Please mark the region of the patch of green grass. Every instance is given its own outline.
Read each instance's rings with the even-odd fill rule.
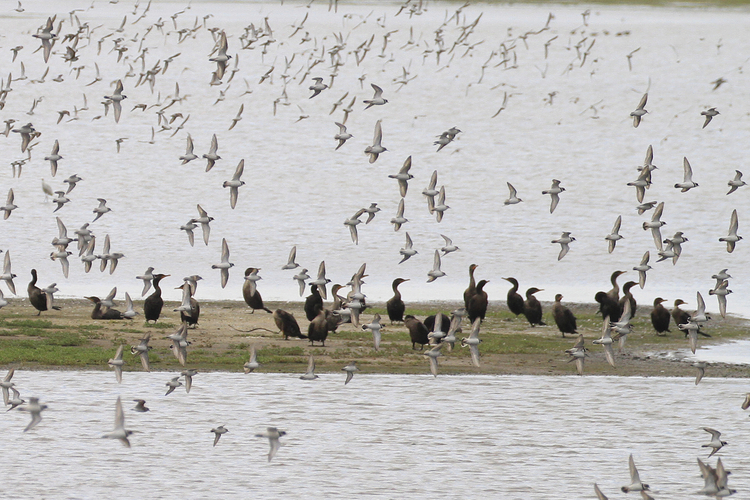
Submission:
[[[144,323],[144,327],[150,328],[163,329],[172,329],[176,328],[176,325],[172,323],[166,322],[159,322],[155,323]]]
[[[15,329],[33,328],[34,329],[42,329],[61,328],[54,324],[50,321],[44,320],[13,320],[11,321],[0,321],[0,327]]]
[[[44,341],[45,344],[52,346],[60,346],[64,347],[81,346],[88,343],[87,339],[76,333],[66,332],[56,332],[49,335]]]
[[[50,344],[41,341],[25,340],[12,340],[0,339],[0,364],[7,364],[12,363],[17,365],[27,363],[48,366],[103,366],[109,358],[110,353],[99,347],[65,346],[61,344],[73,340],[60,338],[60,344]]]

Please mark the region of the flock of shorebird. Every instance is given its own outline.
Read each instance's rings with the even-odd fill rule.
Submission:
[[[151,1],[142,7],[137,0],[133,10],[134,21],[129,22],[145,32],[129,38],[127,15],[119,27],[114,27],[101,37],[101,29],[81,20],[80,10],[70,11],[68,24],[56,16],[49,16],[32,36],[40,41],[41,58],[48,67],[42,78],[31,83],[45,83],[51,57],[62,57],[70,66],[77,79],[86,65],[72,67],[80,59],[93,60],[92,53],[98,48],[97,56],[105,43],[112,43],[111,52],[116,52],[118,63],[130,66],[126,74],[112,82],[113,90],[102,96],[103,114],[94,119],[104,119],[111,109],[114,123],[121,122],[127,87],[149,86],[153,92],[159,76],[165,74],[180,54],[156,61],[147,68],[148,47],[143,42],[151,35],[164,34],[165,20],[149,20]],[[294,276],[302,296],[309,285],[311,292],[305,303],[305,311],[309,324],[305,335],[293,315],[280,309],[271,311],[265,307],[257,288],[260,268],[246,268],[243,284],[243,296],[250,308],[270,312],[284,338],[295,337],[325,344],[326,339],[341,323],[348,322],[372,333],[375,350],[379,349],[383,325],[380,315],[375,314],[369,323],[360,325],[360,316],[368,306],[362,288],[366,276],[364,264],[347,284],[352,290],[344,297],[337,293],[344,287],[337,285],[332,286],[333,306],[328,310],[322,302],[328,298],[325,262],[321,262],[315,280],[297,263],[295,246],[282,270],[300,270]],[[405,306],[397,287],[406,279],[398,278],[391,284],[395,296],[386,304],[390,323],[402,322],[409,331],[412,347],[422,346],[432,374],[437,377],[442,350],[451,351],[456,343],[469,348],[472,365],[480,366],[480,328],[488,308],[487,280],[474,281],[475,266],[469,268],[470,283],[464,295],[464,306],[449,316],[439,313],[422,321],[405,313]],[[217,103],[225,99],[229,84],[240,70],[238,53],[232,54],[232,50],[262,50],[264,54],[279,42],[266,16],[261,27],[249,24],[238,37],[230,36],[218,27],[208,27],[209,15],[191,25],[177,22],[185,16],[187,8],[170,16],[174,29],[163,36],[177,36],[180,43],[205,29],[212,34],[213,45],[206,48],[209,62],[215,63],[215,70],[207,78],[207,84],[219,88]],[[290,40],[300,33],[299,44],[310,48],[304,52],[308,58],[295,76],[291,75],[295,57],[285,60],[285,67],[276,72],[283,83],[283,91],[273,102],[274,108],[291,105],[286,86],[290,81],[311,79],[309,99],[321,99],[329,93],[340,67],[345,64],[346,36],[334,35],[336,44],[320,50],[305,26],[306,17],[294,26]],[[622,299],[616,279],[623,273],[619,270],[612,275],[612,290],[595,294],[604,320],[601,338],[592,342],[603,347],[608,363],[615,365],[614,342],[622,349],[627,335],[632,331],[631,321],[636,312],[636,303],[630,290],[638,284],[643,289],[649,269],[650,251],[646,251],[639,265],[632,268],[638,272],[639,280],[626,282]],[[105,198],[98,198],[93,220],[74,232],[75,238],[70,237],[63,221],[57,216],[58,235],[52,242],[54,249],[49,258],[60,262],[63,275],[68,278],[70,267],[68,246],[75,241],[85,272],[89,272],[94,262],[100,259],[100,270],[114,273],[124,253],[113,251],[110,235],[105,236],[102,254],[95,253],[96,239],[90,226],[111,211]],[[186,133],[186,150],[178,159],[184,165],[201,158],[206,160],[206,173],[221,160],[217,135],[213,134],[209,151],[201,156],[195,153],[193,139],[186,129],[190,116],[177,112],[169,115],[167,109],[186,100],[177,82],[172,93],[155,103],[136,103],[130,112],[143,112],[155,108],[157,123],[151,130],[151,141],[144,141],[153,145],[157,132],[174,137],[182,131]],[[670,260],[675,264],[687,239],[679,230],[672,238],[662,239],[664,202],[643,202],[655,169],[653,148],[649,146],[637,179],[628,185],[636,188],[637,210],[640,215],[654,209],[650,221],[643,222],[643,229],[651,231],[660,261]],[[435,45],[427,44],[423,57],[454,58],[459,48],[469,54],[477,44],[468,42],[482,15],[469,22],[463,12],[467,4],[457,8],[435,33]],[[685,302],[677,300],[671,313],[662,306],[663,298],[656,298],[651,314],[652,324],[659,335],[669,330],[670,317],[689,339],[691,351],[695,352],[702,325],[710,319],[702,295],[697,292],[698,310],[690,315],[678,307]],[[175,310],[181,313],[182,325],[168,337],[172,342],[172,351],[182,365],[186,366],[188,347],[188,327],[198,324],[200,308],[195,296],[200,275],[192,275],[184,278],[182,303]],[[507,299],[508,308],[517,316],[523,314],[532,326],[543,325],[541,304],[533,295],[542,290],[534,287],[527,289],[525,299],[518,293],[519,285],[515,277],[504,278],[512,284]],[[11,380],[15,370],[11,369],[1,383],[5,405],[31,413],[32,420],[23,431],[30,431],[42,421],[41,413],[48,407],[32,396],[26,404]],[[20,175],[41,135],[31,122],[16,127],[16,119],[7,119],[4,135],[9,138],[11,131],[20,137],[20,152],[28,156],[12,163],[14,177]],[[163,307],[159,282],[168,275],[156,273],[152,267],[136,278],[144,281],[143,296],[153,287],[155,291],[144,300],[143,313],[146,321],[158,321]],[[103,300],[96,296],[86,297],[94,303],[91,319],[132,319],[138,315],[130,295],[126,292],[126,311],[115,310],[116,286]],[[700,494],[722,498],[735,492],[727,486],[727,473],[720,460],[715,468],[698,460],[706,484]],[[450,207],[446,202],[446,187],[438,185],[438,173],[435,169],[428,185],[423,191],[429,212],[440,224]],[[387,176],[397,181],[400,197],[397,213],[390,221],[397,232],[409,221],[405,217],[405,199],[412,176],[410,155],[397,173]],[[335,149],[343,148],[353,136],[347,129],[347,119],[354,110],[357,96],[348,101],[349,92],[333,103],[332,115],[340,106],[344,118],[334,122],[339,131],[333,137]],[[27,288],[30,303],[40,312],[55,309],[54,298],[56,283],[44,288],[37,287],[37,270],[31,270],[32,279]],[[208,245],[213,217],[198,203],[196,215],[178,229],[186,233],[190,246],[194,245],[196,229],[200,228],[204,244]],[[563,295],[557,294],[551,313],[562,335],[577,333],[575,315],[561,303]],[[358,226],[363,222],[360,218],[367,214],[365,225],[371,222],[380,210],[375,202],[359,210],[343,222],[354,244],[359,244]],[[57,213],[71,200],[67,197],[83,179],[75,173],[64,180],[68,188],[56,191],[42,180],[45,194],[51,196]],[[434,251],[433,266],[427,273],[427,283],[445,276],[440,259],[459,249],[448,236],[441,235],[445,242],[443,247]],[[115,429],[102,437],[117,439],[129,448],[131,431],[126,428],[122,401],[118,396],[115,407]],[[384,145],[382,119],[374,120],[373,142],[363,150],[371,164],[389,150]],[[245,164],[244,159],[239,161],[230,180],[223,182],[223,188],[229,188],[229,202],[232,209],[237,206]],[[725,269],[714,276],[717,285],[708,293],[717,296],[721,315],[726,315],[729,275]],[[210,267],[219,271],[222,289],[228,284],[231,267],[229,244],[226,237],[222,239],[220,262]],[[376,83],[369,83],[373,93],[371,99],[363,99],[364,110],[389,104],[389,91]],[[742,237],[738,235],[739,219],[735,209],[731,216],[727,235],[719,238],[731,254]],[[197,370],[187,368],[166,383],[167,395],[183,385],[188,393]],[[587,353],[583,335],[579,335],[574,346],[566,352],[581,375]],[[12,96],[13,86],[27,79],[22,61],[22,76],[10,74],[0,89],[0,110]],[[55,140],[51,153],[43,159],[49,163],[53,178],[64,165],[64,146]],[[558,207],[565,189],[561,180],[553,179],[550,188],[540,193],[550,196],[550,214]],[[278,451],[284,431],[269,426],[267,432],[256,435],[269,439],[269,462]],[[650,498],[647,485],[642,483],[631,455],[630,460],[631,483],[623,491],[640,491],[643,498]],[[684,180],[673,185],[684,193],[697,187],[689,160],[683,158]],[[631,116],[634,128],[648,121],[648,94],[644,94]],[[450,145],[462,131],[454,125],[439,135],[434,142],[438,152]],[[493,52],[483,69],[496,57],[503,59],[492,64],[510,66],[515,58],[513,50],[503,43],[500,50]],[[419,16],[427,9],[422,2],[408,0],[401,5],[396,15]],[[149,370],[149,334],[131,349],[131,353],[140,357],[144,369]],[[558,261],[566,256],[576,238],[566,230],[552,243],[560,246]],[[623,218],[618,216],[610,233],[604,237],[610,253],[616,250]],[[10,253],[6,250],[1,279],[15,295]],[[120,345],[108,363],[115,371],[117,381],[121,383],[124,346]],[[18,208],[14,192],[10,187],[5,205],[0,207],[7,221]],[[358,64],[373,50],[374,36],[352,51]],[[401,263],[417,254],[411,237],[406,231],[404,247],[400,249]],[[71,120],[80,119],[79,114],[89,109],[85,100],[84,107],[58,111],[58,123],[67,117]],[[444,28],[455,21],[462,34],[450,45],[444,37]],[[710,457],[725,445],[718,431],[705,427],[712,436]],[[508,181],[509,196],[503,203],[509,207],[523,202],[515,187]],[[728,183],[730,195],[746,184],[739,169]],[[250,358],[243,368],[247,374],[259,367],[256,349],[252,346]],[[349,384],[359,369],[353,361],[342,368],[346,375],[344,384]],[[575,46],[583,65],[593,46],[583,42]],[[309,356],[308,371],[299,378],[305,380],[316,380],[314,356]],[[705,118],[704,129],[720,112],[712,106],[699,114]],[[395,85],[404,86],[415,77],[404,66],[403,75],[393,81]],[[550,31],[551,15],[542,29],[519,36],[518,41]],[[243,119],[244,102],[228,125],[229,132]],[[330,81],[315,75],[330,58]],[[219,425],[212,430],[215,446],[228,429]],[[271,67],[260,79],[257,86],[273,80],[275,67]],[[458,339],[464,318],[471,324],[469,336]],[[706,363],[696,363],[698,384],[705,373]],[[145,400],[138,399],[134,411],[148,411]],[[382,58],[392,35],[388,31],[383,38]],[[24,48],[20,45],[11,49],[14,62]],[[42,98],[36,99],[27,115],[33,116]],[[103,81],[96,63],[96,77],[87,86]],[[309,117],[300,105],[299,122]],[[118,153],[127,137],[115,140]],[[408,46],[420,46],[411,33]],[[8,304],[0,289],[0,308]],[[596,495],[601,499],[606,498],[595,484]],[[245,80],[247,89],[244,95],[252,92],[249,81]],[[742,407],[750,406],[750,394]],[[24,12],[22,5],[18,2],[17,12]],[[385,18],[375,21],[385,27]],[[141,66],[140,73],[133,67],[139,62]],[[54,81],[61,81],[66,77],[59,75]],[[364,74],[359,83],[364,90]],[[336,10],[335,0],[329,8]],[[138,79],[130,85],[127,79]]]

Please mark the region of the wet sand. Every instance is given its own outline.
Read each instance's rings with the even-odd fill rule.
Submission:
[[[256,346],[262,366],[259,371],[303,372],[310,353],[316,356],[318,372],[338,371],[351,360],[356,360],[363,372],[392,373],[429,373],[428,363],[420,350],[412,350],[407,330],[400,324],[391,325],[385,318],[381,349],[374,352],[371,334],[351,324],[342,325],[328,337],[325,347],[311,347],[307,340],[297,339],[284,340],[275,325],[271,315],[263,311],[251,312],[243,301],[201,302],[201,315],[198,327],[189,331],[188,365],[192,366],[190,353],[201,352],[196,365],[204,370],[241,370],[250,345]],[[503,304],[493,303],[483,324],[480,338],[481,368],[471,365],[468,349],[458,347],[439,358],[441,374],[481,373],[488,374],[575,375],[575,368],[564,351],[576,342],[569,334],[564,340],[551,319],[550,304],[544,304],[546,326],[531,328],[522,317],[513,318]],[[592,345],[591,341],[600,337],[601,319],[595,316],[595,305],[568,305],[579,318],[579,332],[584,335],[589,352],[585,362],[585,375],[658,376],[695,376],[696,369],[687,361],[664,356],[670,352],[687,350],[688,344],[683,334],[675,329],[665,337],[656,336],[647,317],[649,307],[643,307],[635,322],[635,331],[629,335],[624,350],[616,356],[616,368],[607,364],[600,346]],[[41,318],[60,328],[94,327],[97,333],[90,344],[108,349],[124,342],[133,346],[147,332],[151,332],[153,350],[151,356],[164,361],[153,366],[157,370],[178,368],[170,353],[168,335],[179,327],[179,314],[172,311],[178,303],[166,303],[158,325],[146,325],[141,316],[133,321],[95,321],[90,319],[91,303],[85,300],[70,299],[57,301],[62,310],[43,312]],[[706,330],[712,337],[699,339],[699,346],[750,337],[743,318],[714,319]],[[26,300],[17,300],[0,312],[0,317],[8,321],[39,319]],[[431,311],[449,312],[459,307],[459,303],[424,303],[411,305],[406,309],[422,320]],[[746,377],[748,372],[742,365],[713,364],[706,370],[706,377]],[[293,313],[304,334],[308,325],[301,302],[287,303],[272,302],[265,305],[272,310],[280,308]],[[362,316],[360,322],[368,323],[375,312],[387,319],[383,304],[375,303]],[[129,356],[127,369],[140,370],[140,365]],[[136,302],[135,310],[141,310],[143,302]],[[85,367],[107,369],[106,365]],[[48,368],[39,364],[28,368]]]

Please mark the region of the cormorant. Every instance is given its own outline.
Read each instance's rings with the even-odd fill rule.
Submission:
[[[554,303],[552,309],[553,317],[558,328],[562,334],[564,339],[566,333],[573,334],[577,334],[577,324],[575,316],[573,314],[566,306],[562,305],[561,301],[563,297],[561,294],[556,294]]]
[[[272,311],[264,306],[263,300],[253,281],[248,280],[244,280],[243,287],[242,286],[243,297],[247,305],[252,309],[252,313],[258,309],[264,310],[268,313],[272,313]],[[256,268],[247,268],[245,271],[245,276],[248,276],[256,270]]]
[[[191,310],[191,314],[187,314],[185,311],[181,311],[180,314],[181,321],[187,324],[188,327],[193,326],[197,326],[200,314],[200,306],[198,301],[192,296],[190,299]]]
[[[152,285],[155,291],[144,300],[143,309],[146,322],[152,321],[156,322],[160,316],[164,302],[161,296],[162,292],[159,284],[161,280],[170,275],[160,274],[154,274],[152,281]]]
[[[638,283],[631,281],[629,281],[623,285],[623,296],[620,300],[618,305],[620,306],[621,315],[625,308],[625,302],[629,301],[630,305],[631,315],[631,319],[635,316],[637,305],[637,303],[630,290],[633,286],[637,285]]]
[[[28,285],[27,289],[29,300],[32,305],[38,312],[37,316],[39,316],[42,311],[48,311],[48,305],[46,293],[36,286],[37,280],[37,272],[35,268],[31,270],[32,279]],[[51,307],[56,310],[60,310],[60,307],[55,306]]]
[[[387,311],[391,324],[395,322],[403,322],[404,320],[405,305],[402,299],[401,294],[398,290],[398,286],[409,279],[397,278],[392,283],[392,288],[395,295],[387,301],[386,306]]]
[[[319,309],[317,314],[310,323],[308,327],[308,337],[311,346],[316,342],[321,342],[323,347],[325,347],[325,341],[328,335],[329,326],[325,309]]]
[[[619,291],[620,293],[620,288],[617,282],[618,277],[627,271],[616,271],[612,273],[610,280],[613,287],[607,294],[615,303],[619,303],[620,298]]]
[[[669,331],[670,317],[670,312],[661,304],[666,300],[658,296],[653,303],[653,309],[651,312],[651,322],[658,335],[661,335]]]
[[[273,318],[277,326],[283,335],[285,340],[287,340],[291,337],[296,337],[304,339],[309,338],[302,334],[299,326],[293,314],[280,309],[278,309],[273,312]]]
[[[124,319],[121,312],[118,310],[110,308],[105,308],[103,311],[101,305],[101,300],[95,296],[85,297],[85,298],[91,301],[95,304],[94,308],[91,314],[91,319],[95,320],[106,319]]]
[[[304,308],[308,321],[313,321],[316,317],[321,309],[323,311],[323,300],[318,288],[314,283],[311,287],[311,294],[306,298]]]
[[[470,280],[468,288],[464,292],[464,303],[467,310],[469,309],[469,302],[476,292],[476,284],[474,276],[474,272],[478,265],[476,264],[471,264],[469,268],[469,272]]]
[[[524,303],[524,307],[523,314],[529,322],[531,326],[540,325],[547,325],[542,320],[542,307],[540,302],[534,296],[534,294],[543,290],[533,287],[526,290],[526,300]]]
[[[524,312],[524,300],[522,296],[518,294],[519,284],[515,278],[511,277],[509,278],[502,278],[512,284],[512,288],[508,291],[507,296],[507,304],[509,309],[516,317]]]
[[[440,313],[442,317],[441,320],[441,326],[440,330],[447,334],[450,328],[450,323],[451,319],[447,315]],[[433,331],[435,326],[436,315],[433,315],[426,317],[423,323],[428,330],[428,333]]]
[[[674,303],[674,307],[671,313],[672,318],[677,326],[683,324],[687,324],[690,318],[690,314],[686,311],[679,308],[679,306],[687,303],[680,299],[676,299]]]
[[[616,322],[620,320],[621,313],[619,305],[616,301],[612,300],[608,294],[602,291],[598,291],[595,296],[595,300],[599,303],[599,311],[602,315],[603,318],[609,317],[610,322]]]
[[[416,350],[416,344],[420,344],[422,350],[425,345],[429,343],[428,335],[430,330],[420,321],[410,314],[404,317],[404,324],[409,331],[412,344],[412,349]]]
[[[483,289],[485,285],[490,281],[486,280],[481,280],[477,283],[475,294],[470,298],[467,309],[469,321],[473,324],[474,320],[477,318],[484,320],[488,305],[488,295]]]

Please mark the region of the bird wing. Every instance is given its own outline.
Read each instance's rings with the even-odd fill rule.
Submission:
[[[233,176],[232,180],[237,181],[239,181],[244,171],[244,159],[241,159],[239,163]]]
[[[692,180],[692,169],[686,157],[685,156],[683,161],[684,173],[684,181],[685,183],[693,181]]]
[[[373,145],[380,145],[382,140],[382,130],[381,121],[383,120],[378,120],[375,125],[374,134]]]

